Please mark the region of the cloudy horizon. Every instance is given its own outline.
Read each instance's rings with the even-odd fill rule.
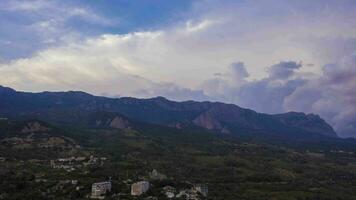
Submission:
[[[119,96],[131,96],[145,98],[157,96],[163,96],[173,100],[206,100],[232,103],[261,112],[270,113],[279,113],[293,111],[318,114],[331,124],[341,137],[356,137],[356,46],[356,2],[352,0],[258,0],[254,1],[240,0],[229,0],[131,1],[126,0],[110,1],[6,0],[0,4],[0,24],[2,28],[0,32],[0,84],[18,90],[35,92],[52,91],[79,90],[94,94],[112,97]]]

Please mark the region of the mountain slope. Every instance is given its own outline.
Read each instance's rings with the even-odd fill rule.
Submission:
[[[94,112],[103,111],[115,112],[132,119],[144,122],[181,128],[185,125],[189,126],[193,125],[207,129],[218,133],[229,134],[238,134],[246,132],[297,135],[316,135],[332,137],[337,137],[335,130],[317,115],[299,113],[288,113],[276,115],[263,114],[231,104],[227,104],[216,102],[197,102],[193,101],[177,102],[168,100],[162,97],[147,99],[141,99],[125,97],[121,98],[110,98],[94,96],[83,92],[50,92],[34,93],[18,92],[10,88],[0,87],[0,117],[23,118],[36,118],[60,124],[74,125]]]
[[[25,140],[32,134],[26,144],[14,145],[0,144],[0,157],[6,158],[4,162],[0,160],[0,186],[2,194],[6,193],[5,199],[85,199],[90,192],[93,183],[107,179],[111,177],[113,192],[123,194],[130,194],[130,185],[127,180],[135,182],[146,178],[152,183],[151,191],[139,200],[151,196],[166,199],[162,192],[163,187],[170,185],[179,190],[192,187],[188,183],[202,183],[209,186],[209,199],[223,200],[238,199],[352,199],[355,195],[356,159],[355,155],[356,149],[346,147],[356,147],[355,143],[335,145],[337,140],[343,143],[343,139],[324,137],[324,141],[316,143],[323,145],[327,144],[326,138],[333,142],[333,147],[329,149],[318,147],[311,148],[303,143],[303,149],[297,149],[269,143],[246,142],[229,134],[218,135],[198,127],[187,127],[179,129],[131,120],[116,113],[108,112],[97,112],[84,119],[82,123],[92,127],[62,127],[57,130],[56,126],[36,120],[17,121],[3,120],[0,124],[0,133],[7,132],[6,138],[19,137]],[[41,147],[42,141],[47,138],[45,134],[49,137],[57,137],[68,135],[81,145],[81,148]],[[117,117],[127,122],[131,129],[114,128],[109,125]],[[152,180],[150,173],[154,169],[165,175],[169,179],[161,180]],[[100,156],[100,161],[96,164],[90,164],[91,157]],[[85,161],[73,161],[71,159],[84,157]],[[135,199],[128,195],[119,199]],[[69,180],[77,180],[79,184],[74,184]],[[65,166],[70,166],[70,172],[66,171]],[[102,165],[101,156],[106,158]],[[58,158],[69,161],[59,162]],[[51,160],[55,160],[57,165],[53,165]],[[62,166],[62,168],[53,168],[53,166]],[[82,187],[77,194],[78,186]]]
[[[69,133],[65,130],[41,121],[37,120],[14,121],[2,119],[0,122],[0,149],[1,155],[13,159],[41,159],[54,158],[65,155],[68,155],[79,150],[80,146],[75,140],[71,138]]]

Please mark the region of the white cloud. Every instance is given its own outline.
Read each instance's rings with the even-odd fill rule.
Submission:
[[[2,28],[0,31],[0,36],[12,42],[6,46],[6,50],[0,50],[0,55],[8,60],[13,59],[30,56],[40,50],[60,45],[67,40],[80,40],[87,37],[88,33],[82,32],[81,27],[111,27],[118,24],[120,20],[104,17],[91,8],[72,2],[67,2],[55,0],[3,0],[0,7],[1,15],[0,25]]]
[[[194,32],[201,31],[208,28],[209,27],[216,23],[217,22],[211,21],[213,20],[208,20],[202,21],[196,24],[195,25],[192,21],[188,20],[186,23],[186,27],[185,31],[188,33]]]
[[[235,103],[265,112],[282,112],[286,110],[317,112],[332,122],[336,127],[340,127],[341,121],[351,118],[355,112],[346,112],[343,107],[349,109],[350,104],[343,101],[354,101],[351,91],[341,90],[330,81],[318,77],[338,78],[329,75],[321,69],[325,64],[333,63],[337,73],[347,64],[340,64],[340,59],[350,56],[356,49],[354,39],[356,35],[355,22],[349,18],[356,18],[354,10],[355,4],[344,4],[337,1],[299,1],[267,0],[265,1],[239,1],[222,4],[212,1],[197,2],[187,21],[155,30],[134,32],[125,34],[115,34],[111,33],[88,37],[66,26],[66,21],[76,17],[91,23],[106,24],[112,23],[90,9],[83,7],[72,7],[68,9],[55,6],[56,1],[51,1],[50,5],[40,3],[33,5],[20,4],[11,8],[33,13],[30,16],[36,19],[29,27],[41,34],[41,42],[52,44],[49,48],[39,51],[32,56],[0,64],[0,84],[23,90],[37,91],[48,90],[82,90],[96,94],[148,96],[164,95],[179,100],[192,98],[201,100],[206,98]],[[323,92],[318,89],[320,82],[331,85],[325,88],[329,93]],[[328,97],[344,95],[345,100]],[[352,122],[347,122],[348,132],[352,129]],[[38,16],[32,12],[42,10]],[[280,62],[285,60],[294,60],[297,62]],[[347,82],[348,86],[353,86],[354,82]],[[233,63],[238,60],[245,63]],[[304,98],[298,95],[309,95]],[[303,65],[298,62],[312,64]],[[226,66],[230,66],[228,70],[224,70]],[[310,77],[309,73],[316,74]]]
[[[22,11],[35,12],[45,8],[51,7],[51,2],[50,0],[46,1],[48,0],[13,0],[11,1],[5,1],[4,3],[4,7],[3,5],[2,10],[17,11]]]

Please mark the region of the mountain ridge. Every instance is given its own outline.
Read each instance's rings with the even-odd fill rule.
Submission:
[[[333,128],[317,115],[293,112],[270,115],[272,114],[259,113],[250,109],[245,109],[233,104],[229,104],[218,102],[211,102],[207,101],[201,102],[189,100],[180,102],[168,100],[167,98],[159,97],[144,99],[129,97],[111,98],[91,95],[91,94],[79,91],[59,92],[45,92],[35,93],[21,92],[5,87],[0,86],[0,117],[27,118],[36,118],[60,124],[74,124],[94,112],[102,111],[115,112],[132,119],[148,123],[170,126],[173,124],[178,128],[183,124],[190,124],[220,133],[225,134],[237,134],[245,131],[264,132],[268,132],[282,134],[315,134],[330,137],[338,137]]]

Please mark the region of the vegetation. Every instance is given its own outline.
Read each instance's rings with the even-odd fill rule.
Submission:
[[[140,124],[134,129],[121,130],[108,128],[94,129],[69,127],[60,129],[64,137],[72,138],[81,145],[80,149],[72,149],[70,156],[80,156],[96,155],[108,158],[104,165],[83,167],[71,172],[60,169],[52,169],[49,164],[49,160],[58,158],[59,154],[48,154],[54,149],[33,149],[29,151],[22,151],[1,145],[0,157],[6,157],[6,161],[0,162],[0,199],[86,199],[90,193],[92,183],[112,179],[113,189],[107,199],[117,199],[119,192],[123,199],[131,199],[130,192],[130,183],[149,178],[148,173],[155,169],[169,177],[164,180],[151,180],[152,187],[149,192],[141,197],[153,196],[164,199],[161,188],[168,185],[183,189],[188,183],[206,183],[209,188],[209,199],[254,199],[289,199],[293,200],[338,199],[356,199],[356,152],[337,149],[327,148],[316,150],[307,146],[303,148],[284,145],[277,145],[225,135],[218,135],[199,129],[189,128],[182,130],[158,126],[150,126],[146,124]],[[78,180],[78,184],[68,183],[63,180]],[[46,162],[33,161],[34,157]]]

